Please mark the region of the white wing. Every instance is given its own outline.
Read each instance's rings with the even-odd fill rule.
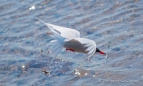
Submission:
[[[74,29],[64,27],[51,24],[47,23],[46,23],[40,19],[38,18],[36,19],[38,19],[48,26],[49,28],[54,30],[62,36],[62,37],[70,39],[75,38],[80,38],[80,32]]]
[[[88,58],[94,55],[96,51],[96,43],[92,40],[84,38],[76,38],[75,40],[79,41],[82,45],[83,44],[86,49],[85,50],[87,53],[88,57],[86,58]]]

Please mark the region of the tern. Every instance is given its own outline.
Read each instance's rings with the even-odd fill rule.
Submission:
[[[92,56],[97,52],[101,54],[102,54],[106,55],[107,54],[99,50],[96,46],[96,45],[95,41],[91,40],[92,39],[82,38],[80,36],[80,32],[74,29],[60,26],[44,22],[44,21],[36,17],[39,20],[48,26],[48,28],[51,30],[52,34],[53,38],[54,36],[54,40],[51,42],[55,43],[53,44],[54,48],[54,52],[56,49],[58,52],[53,58],[51,62],[52,63],[55,57],[56,57],[63,47],[67,50],[74,52],[78,52],[87,54],[87,58],[88,58]]]

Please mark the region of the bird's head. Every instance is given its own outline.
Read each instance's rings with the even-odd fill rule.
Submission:
[[[100,52],[98,53],[102,54],[106,55],[107,54],[101,51],[97,48],[96,47],[96,52]]]

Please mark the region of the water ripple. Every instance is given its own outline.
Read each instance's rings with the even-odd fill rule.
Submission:
[[[138,84],[142,84],[143,68],[142,50],[143,44],[143,29],[142,31],[143,23],[143,5],[142,7],[143,1],[141,0],[118,0],[114,1],[108,0],[65,0],[38,0],[40,1],[30,0],[27,1],[23,0],[12,1],[6,0],[1,0],[0,3],[0,42],[0,76],[3,77],[0,81],[2,86],[21,85],[36,86],[42,85],[43,86],[80,86],[87,85],[85,86],[104,85],[112,86],[115,84],[120,86],[125,85],[134,86]],[[63,49],[51,65],[51,67],[49,64],[53,56],[50,52],[51,43],[49,42],[52,40],[51,33],[46,25],[37,20],[36,17],[40,18],[46,22],[66,27],[73,28],[80,31],[82,37],[88,38],[93,40],[97,42],[97,47],[109,54],[108,55],[107,63],[103,56],[97,54],[90,58],[90,62],[87,62],[83,54],[67,52]],[[44,75],[42,72],[43,68],[50,72],[50,74]],[[29,9],[33,6],[36,9]]]

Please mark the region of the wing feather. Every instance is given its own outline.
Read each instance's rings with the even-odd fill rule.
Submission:
[[[74,29],[70,28],[68,28],[56,25],[48,23],[46,23],[42,20],[38,18],[36,19],[38,19],[48,26],[49,28],[54,30],[54,31],[62,36],[62,37],[70,39],[73,38],[80,38],[80,32]]]
[[[90,43],[90,47],[89,44],[87,47],[86,45],[84,46],[88,48],[86,50],[87,52],[93,49],[94,49]]]
[[[94,50],[94,48],[92,46],[86,49],[87,52],[88,52],[88,54],[92,53]],[[87,50],[87,49],[91,49],[89,50]]]
[[[87,53],[88,57],[90,57],[94,55],[96,51],[96,44],[93,40],[82,38],[76,38],[76,40],[77,40],[82,44],[83,44],[86,49],[85,50]]]
[[[47,23],[46,24],[46,25],[51,27],[53,29],[60,33],[60,35],[64,37],[65,38],[71,39],[72,38],[79,38],[80,36],[80,32],[74,29],[64,27],[51,24]]]

